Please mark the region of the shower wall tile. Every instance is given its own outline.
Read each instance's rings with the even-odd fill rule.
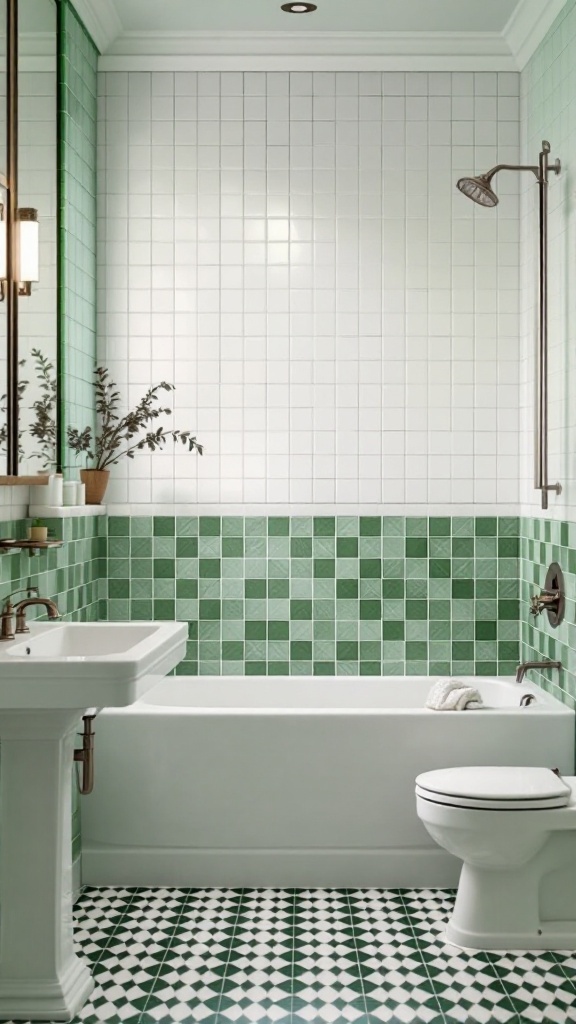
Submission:
[[[514,517],[260,516],[171,516],[109,517],[106,614],[113,620],[175,619],[189,623],[188,651],[178,671],[183,674],[295,675],[512,674],[518,661],[519,617],[518,591],[519,521]]]
[[[175,383],[173,423],[196,432],[207,448],[202,461],[171,449],[152,458],[143,453],[116,468],[108,499],[117,512],[185,511],[196,502],[203,512],[399,511],[487,512],[517,507],[518,489],[518,176],[502,177],[500,207],[488,212],[466,201],[453,187],[458,176],[519,159],[519,75],[488,73],[341,73],[133,72],[100,75],[99,220],[99,350],[130,403],[160,379]]]
[[[576,223],[573,212],[574,194],[572,171],[576,158],[576,1],[569,0],[522,74],[523,161],[531,164],[537,161],[543,138],[552,146],[551,158],[562,160],[562,173],[558,178],[551,174],[549,229],[549,478],[552,483],[559,481],[563,487],[561,495],[550,494],[550,511],[541,513],[539,493],[533,489],[534,386],[537,285],[538,225],[537,190],[527,174],[523,176],[522,219],[521,416],[522,455],[521,462],[521,497],[523,513],[563,521],[576,521],[576,478],[574,472],[574,452],[576,448],[576,407],[573,398],[576,388],[576,294],[572,284],[576,275]]]
[[[532,517],[523,517],[521,521],[520,600],[521,660],[560,660],[563,667],[560,675],[554,670],[542,672],[531,671],[529,676],[550,692],[572,706],[576,705],[576,523]],[[566,600],[565,619],[558,627],[551,627],[545,613],[533,618],[529,613],[530,597],[544,587],[547,569],[553,561],[559,563],[564,575]]]

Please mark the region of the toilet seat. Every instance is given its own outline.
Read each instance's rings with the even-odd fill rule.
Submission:
[[[566,807],[572,794],[570,785],[550,769],[537,767],[485,766],[442,769],[421,774],[416,778],[416,794],[423,799],[448,806],[490,810],[542,810]]]

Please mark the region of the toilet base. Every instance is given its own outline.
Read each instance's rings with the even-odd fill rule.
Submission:
[[[481,934],[464,930],[449,922],[445,931],[445,940],[449,944],[465,950],[483,950],[488,951],[511,950],[576,950],[576,921],[548,921],[542,923],[538,934],[518,932]]]
[[[574,835],[570,833],[554,834],[538,854],[526,863],[508,868],[463,864],[453,915],[446,928],[446,941],[464,948],[490,950],[520,949],[525,950],[576,950],[576,910],[573,884],[566,885],[566,874],[560,868],[574,861]]]

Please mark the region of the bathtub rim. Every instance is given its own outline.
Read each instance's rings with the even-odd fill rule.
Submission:
[[[406,715],[427,717],[436,716],[446,717],[446,713],[432,710],[425,707],[404,705],[389,707],[378,705],[328,705],[300,706],[283,702],[275,704],[245,704],[171,703],[149,702],[150,695],[159,690],[184,681],[208,685],[215,684],[222,685],[229,684],[236,689],[245,681],[271,687],[281,683],[318,683],[332,681],[356,685],[380,679],[390,683],[428,678],[434,680],[447,677],[393,676],[373,677],[353,676],[194,676],[179,675],[164,677],[130,706],[105,709],[100,713],[150,716],[155,714],[161,716],[172,714],[202,716],[247,716],[251,715],[274,716],[315,717],[324,715],[328,717],[348,715],[355,718],[365,716],[373,717]],[[461,676],[462,680],[481,688],[481,681],[500,684],[512,694],[517,694],[517,704],[489,706],[467,714],[478,714],[484,717],[524,715],[551,717],[576,716],[576,711],[534,683],[526,682],[519,686],[511,676]],[[527,693],[535,695],[536,701],[525,708],[520,706],[520,698]]]

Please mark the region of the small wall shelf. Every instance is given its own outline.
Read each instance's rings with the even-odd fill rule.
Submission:
[[[48,518],[55,519],[64,519],[91,516],[101,516],[106,515],[106,505],[100,505],[59,506],[39,505],[30,505],[28,511],[29,518],[40,519]]]
[[[29,486],[48,485],[49,475],[20,476],[0,475],[0,486]]]
[[[7,552],[12,552],[16,550],[28,551],[30,557],[38,555],[41,551],[49,549],[62,547],[64,542],[60,540],[37,541],[25,539],[0,538],[0,553]]]

